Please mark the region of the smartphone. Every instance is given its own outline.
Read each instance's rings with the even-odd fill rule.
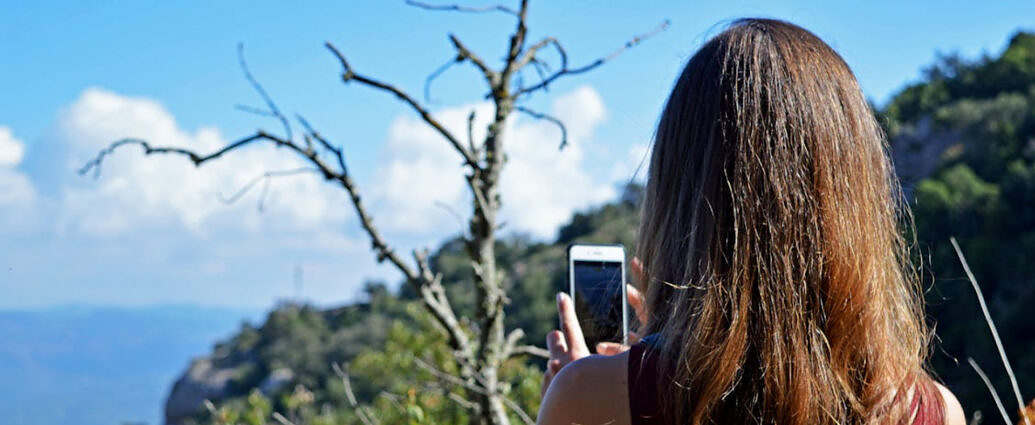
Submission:
[[[569,293],[575,306],[576,312],[588,346],[592,352],[598,342],[620,342],[627,345],[628,326],[625,277],[626,272],[625,249],[621,244],[571,244],[568,248]]]

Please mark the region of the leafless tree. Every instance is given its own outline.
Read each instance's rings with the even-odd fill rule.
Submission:
[[[483,140],[476,142],[473,137],[474,111],[468,116],[466,139],[447,129],[425,104],[399,87],[363,73],[347,60],[342,51],[329,42],[325,45],[342,66],[341,77],[344,84],[357,84],[390,94],[405,104],[457,152],[464,168],[466,184],[473,197],[467,232],[463,237],[472,270],[476,301],[475,316],[461,322],[447,295],[441,279],[429,263],[427,250],[415,250],[409,260],[394,250],[377,228],[346,165],[343,147],[326,139],[301,116],[291,121],[250,73],[240,48],[238,53],[245,77],[265,102],[265,107],[241,109],[277,119],[284,133],[279,135],[260,129],[211,153],[200,153],[181,147],[155,146],[142,139],[125,139],[114,142],[81,168],[80,174],[98,173],[105,158],[123,146],[134,145],[142,147],[145,155],[168,154],[186,157],[197,167],[253,144],[271,144],[301,158],[312,171],[346,191],[379,262],[388,261],[403,274],[406,282],[419,294],[423,305],[443,330],[452,349],[458,376],[447,379],[465,391],[474,418],[486,424],[508,424],[508,407],[526,423],[530,417],[505,397],[498,370],[506,359],[519,355],[546,355],[541,348],[521,343],[524,333],[521,329],[504,329],[504,309],[507,299],[503,284],[504,274],[497,267],[495,248],[501,202],[499,179],[505,163],[505,124],[514,111],[558,125],[561,130],[561,149],[567,142],[566,130],[559,119],[524,106],[524,102],[536,93],[546,91],[555,81],[593,70],[667,27],[667,21],[650,32],[634,37],[614,51],[591,62],[576,67],[569,64],[567,51],[555,37],[546,37],[534,43],[527,41],[528,0],[522,0],[516,9],[506,6],[472,7],[457,5],[436,5],[410,0],[406,4],[423,9],[479,13],[503,13],[514,17],[516,26],[508,41],[502,63],[495,67],[471,50],[456,35],[448,35],[456,54],[451,61],[431,74],[425,82],[425,97],[432,81],[451,65],[468,64],[477,70],[489,90],[485,98],[493,102],[494,112]],[[305,171],[268,172],[259,178],[264,179]],[[551,67],[543,54],[549,51],[556,55]],[[528,85],[521,76],[527,72],[535,76]],[[294,120],[302,127],[297,137],[291,125]]]

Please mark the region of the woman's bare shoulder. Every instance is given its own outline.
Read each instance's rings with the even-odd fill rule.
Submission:
[[[936,385],[941,395],[944,402],[944,423],[947,425],[966,425],[966,419],[961,405],[955,395],[947,388],[941,384],[936,382]]]
[[[543,400],[538,417],[538,424],[610,424],[621,425],[629,423],[628,386],[627,382],[628,352],[611,356],[594,355],[582,358],[564,367],[552,381]]]

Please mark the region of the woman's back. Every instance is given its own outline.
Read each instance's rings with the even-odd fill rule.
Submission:
[[[538,424],[549,424],[661,425],[666,423],[660,415],[656,382],[665,382],[664,376],[659,376],[656,361],[646,355],[646,344],[634,344],[629,350],[617,355],[595,355],[582,358],[564,367],[562,372],[551,385],[539,413]],[[908,409],[912,413],[906,423],[913,425],[961,425],[966,423],[962,409],[954,395],[944,387],[928,379],[920,397],[915,397],[911,391],[908,397]]]

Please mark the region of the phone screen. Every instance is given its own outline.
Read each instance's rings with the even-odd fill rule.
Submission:
[[[623,318],[622,263],[609,261],[585,261],[573,260],[574,296],[576,312],[588,346],[592,352],[597,343],[606,341],[615,342],[623,342]]]

